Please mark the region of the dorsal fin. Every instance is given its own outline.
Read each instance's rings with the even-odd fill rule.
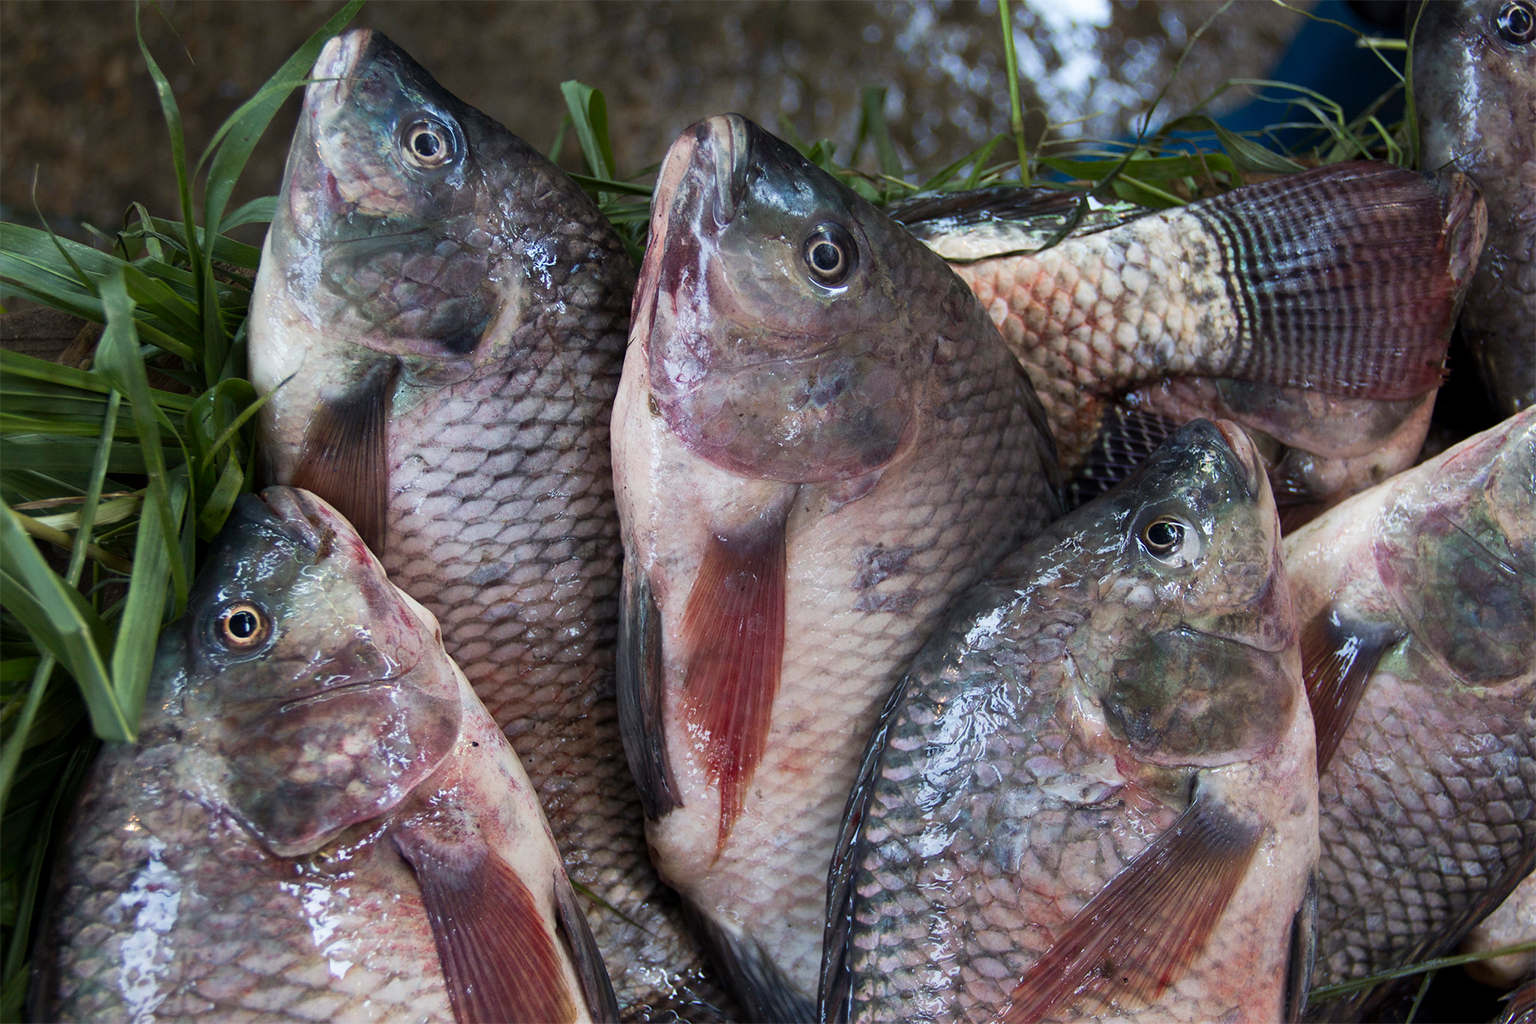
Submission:
[[[398,360],[388,358],[373,365],[365,376],[338,399],[319,401],[307,426],[303,446],[290,486],[309,490],[331,504],[350,521],[375,555],[382,556],[385,547],[388,498],[388,414],[399,369]]]

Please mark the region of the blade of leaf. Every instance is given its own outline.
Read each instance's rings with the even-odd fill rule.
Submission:
[[[609,138],[605,100],[602,91],[573,79],[562,83],[561,87],[585,160],[594,177],[602,179],[612,179],[617,177]]]
[[[131,741],[137,733],[115,698],[97,640],[103,628],[95,612],[49,568],[7,505],[0,508],[0,588],[4,591],[6,608],[28,631],[41,650],[55,657],[78,682],[98,736],[109,740]]]
[[[173,537],[163,534],[163,522],[180,523],[188,500],[187,478],[184,468],[177,471],[167,490],[170,507],[163,516],[150,507],[162,497],[153,489],[146,497],[146,510],[140,521],[134,556],[134,567],[111,660],[111,675],[119,706],[125,716],[137,726],[148,684],[160,627],[165,616],[165,596],[171,572],[171,552],[180,553]]]
[[[168,476],[160,436],[161,422],[174,433],[174,429],[152,400],[143,361],[139,354],[134,333],[133,308],[120,271],[104,279],[101,288],[107,322],[96,356],[96,369],[128,398],[133,419],[137,427],[148,471],[150,495],[146,504],[161,517],[160,536],[167,539],[176,537],[177,530],[171,514],[172,504],[168,490]],[[186,565],[177,550],[170,547],[170,569],[179,605],[185,599],[189,584]]]

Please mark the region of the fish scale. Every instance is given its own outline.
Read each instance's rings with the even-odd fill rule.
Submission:
[[[1318,712],[1320,750],[1337,751],[1322,766],[1317,981],[1335,985],[1450,952],[1468,930],[1530,872],[1536,856],[1536,633],[1536,556],[1530,518],[1536,478],[1536,409],[1527,411],[1340,505],[1287,540],[1286,557],[1307,654],[1309,696]],[[1386,986],[1340,998],[1317,1009],[1319,1019],[1356,1019],[1391,995]]]
[[[621,244],[589,199],[555,167],[499,125],[450,96],[382,36],[362,32],[337,37],[322,54],[314,76],[350,83],[310,85],[252,303],[252,381],[272,398],[262,412],[263,452],[278,481],[301,479],[360,523],[376,518],[380,557],[393,581],[438,616],[445,644],[517,751],[541,798],[574,882],[596,897],[582,901],[626,1012],[640,1015],[674,1008],[695,1019],[714,1019],[722,997],[702,975],[700,955],[646,855],[638,796],[624,761],[614,702],[613,671],[620,551],[609,456],[608,417],[624,355],[633,272]],[[405,121],[431,116],[468,148],[449,178],[416,177],[394,153]],[[328,411],[349,398],[378,412],[376,437]],[[318,430],[343,453],[316,458]],[[374,476],[354,471],[371,457],[378,460]]]
[[[860,751],[883,698],[950,597],[1058,510],[1053,451],[1027,380],[970,293],[938,260],[876,210],[756,125],[732,114],[695,124],[674,143],[659,173],[649,250],[637,290],[633,337],[614,414],[615,467],[626,552],[620,695],[627,751],[647,802],[647,837],[659,870],[684,898],[752,1020],[808,1019],[813,1013],[825,910],[827,866]],[[848,276],[828,284],[817,276],[816,255]]]
[[[1287,973],[1288,941],[1316,848],[1310,717],[1301,705],[1294,627],[1278,557],[1278,526],[1257,455],[1235,426],[1197,421],[1176,434],[1122,486],[1045,529],[954,603],[888,704],[870,741],[834,857],[821,999],[824,1019],[958,1021],[1115,1019],[1160,1020],[1275,1019],[1299,986]],[[1127,536],[1155,512],[1193,517],[1203,540],[1187,571],[1162,577]],[[1157,694],[1218,683],[1222,697],[1186,697],[1193,732],[1138,724],[1134,694],[1144,685]],[[1238,875],[1223,898],[1203,882],[1207,863],[1168,854],[1167,869],[1154,868],[1173,834],[1189,821],[1214,862],[1228,846]],[[1216,664],[1208,677],[1164,662],[1142,638],[1194,637]],[[1134,879],[1146,907],[1178,891],[1192,892],[1151,918],[1098,909],[1108,893]],[[1184,959],[1135,947],[1186,933],[1200,937]],[[1060,976],[1067,991],[1034,1012],[1018,1008]],[[1164,978],[1167,987],[1139,995],[1120,976]],[[1075,952],[1104,939],[1116,944],[1094,954]],[[1213,905],[1220,920],[1193,923]],[[1061,973],[1045,961],[1066,951]],[[1087,973],[1070,974],[1081,954]],[[1155,719],[1159,697],[1144,706]]]

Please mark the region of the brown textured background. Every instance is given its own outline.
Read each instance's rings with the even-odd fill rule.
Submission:
[[[658,160],[679,130],[702,116],[735,109],[776,130],[781,113],[808,139],[831,137],[845,159],[856,135],[861,87],[888,86],[886,115],[907,161],[936,169],[1007,128],[1008,101],[996,4],[855,2],[602,2],[572,0],[556,3],[373,3],[353,23],[383,30],[452,90],[543,149],[553,143],[564,108],[558,83],[574,77],[606,91],[617,159],[626,174]],[[131,3],[2,0],[0,21],[0,216],[33,223],[31,185],[36,170],[38,204],[56,228],[77,235],[81,219],[110,231],[135,199],[160,216],[178,212],[164,121],[134,37]],[[1218,6],[1199,0],[1155,3],[1043,0],[1035,7],[1013,4],[1025,74],[1032,135],[1048,121],[1104,113],[1089,126],[1097,135],[1117,131],[1166,80],[1181,44]],[[258,88],[286,57],[340,5],[312,0],[211,2],[172,1],[141,9],[145,36],[179,98],[193,160],[221,121]],[[1235,4],[1201,40],[1170,95],[1168,110],[1195,102],[1230,75],[1262,73],[1272,65],[1301,22],[1299,16],[1270,3]],[[276,191],[297,106],[291,100],[252,159],[235,202]],[[1072,9],[1099,13],[1103,27],[1065,17]],[[561,154],[566,167],[581,168],[574,137]]]

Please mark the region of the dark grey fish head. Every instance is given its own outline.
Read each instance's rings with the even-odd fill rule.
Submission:
[[[502,126],[448,93],[418,64],[381,34],[359,28],[328,41],[311,74],[271,233],[272,259],[282,268],[289,297],[307,319],[333,336],[387,353],[438,360],[486,359],[484,339],[504,339],[497,322],[518,323],[525,308],[550,301],[593,263],[613,260],[619,248],[589,200],[563,173]]]
[[[923,379],[942,335],[986,316],[943,262],[873,206],[775,137],[739,115],[722,115],[694,124],[673,144],[661,168],[652,210],[652,243],[642,268],[635,306],[635,336],[647,346],[652,397],[672,430],[702,457],[742,475],[792,482],[847,479],[885,465],[913,438],[923,403]]]
[[[347,521],[307,491],[276,487],[240,498],[227,524],[213,543],[181,620],[166,628],[157,651],[156,677],[146,705],[145,741],[178,742],[197,751],[190,770],[273,852],[287,857],[315,850],[350,825],[376,817],[397,804],[441,763],[457,739],[461,712],[457,678],[436,639],[433,624],[413,611]]]
[[[1035,568],[1043,590],[1073,587],[1077,608],[1086,618],[1068,640],[1083,697],[1102,709],[1107,728],[1141,760],[1160,765],[1207,766],[1248,760],[1273,747],[1291,723],[1296,692],[1284,666],[1284,652],[1295,644],[1295,622],[1280,555],[1278,517],[1260,456],[1245,433],[1232,423],[1197,420],[1175,433],[1121,485],[1063,519],[1007,563],[1012,571],[1031,562],[1030,552],[1049,552],[1048,573]]]
[[[1376,533],[1375,555],[1382,579],[1390,589],[1415,637],[1461,681],[1474,686],[1495,686],[1532,673],[1536,662],[1536,491],[1536,409],[1528,409],[1490,431],[1443,463],[1438,473],[1421,488],[1405,488],[1383,512],[1383,528]]]

